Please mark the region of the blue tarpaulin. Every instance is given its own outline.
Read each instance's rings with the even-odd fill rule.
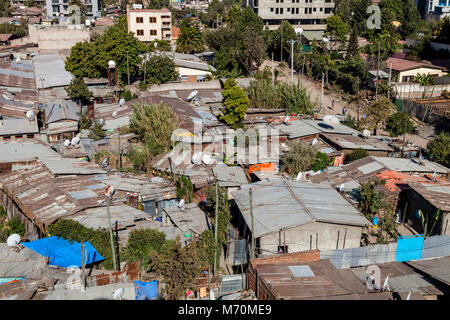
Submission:
[[[21,243],[26,247],[38,253],[43,256],[50,258],[49,264],[52,265],[62,267],[67,267],[72,266],[81,267],[82,258],[81,243],[75,242],[71,243],[64,239],[55,236],[41,239],[30,242],[25,242]],[[85,258],[85,264],[89,264],[95,262],[105,260],[88,241],[84,242]]]
[[[146,282],[134,281],[135,291],[136,300],[157,300],[159,296],[158,291],[158,285],[157,280],[152,280],[154,281]]]
[[[424,234],[419,235],[403,236],[398,237],[396,253],[396,261],[401,262],[413,260],[418,260],[422,258],[422,254],[424,239]]]

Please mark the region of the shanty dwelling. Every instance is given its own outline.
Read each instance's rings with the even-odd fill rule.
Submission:
[[[329,186],[298,182],[281,179],[274,179],[269,181],[263,181],[241,186],[241,190],[232,193],[240,213],[238,217],[241,235],[251,243],[252,228],[255,241],[256,256],[264,256],[281,252],[288,253],[316,249],[323,250],[330,249],[360,247],[362,228],[370,222],[349,203],[333,188]],[[252,199],[250,203],[250,189]]]
[[[78,106],[75,102],[71,101],[58,102],[54,101],[47,104],[45,108],[45,125],[46,127],[45,132],[50,143],[56,143],[66,139],[72,139],[78,131],[78,122],[80,118],[80,110]]]
[[[0,119],[0,141],[6,142],[11,141],[19,141],[25,139],[31,139],[37,137],[39,134],[38,124],[36,118],[34,117],[31,119],[27,118],[23,119],[13,118],[6,118]]]
[[[357,135],[326,134],[321,134],[321,136],[325,142],[329,144],[336,149],[342,151],[346,157],[355,150],[359,149],[363,149],[368,151],[369,155],[383,157],[391,156],[394,151],[387,143],[372,137],[364,137]]]
[[[432,235],[450,235],[449,215],[450,211],[450,183],[414,182],[408,182],[409,189],[403,191],[400,196],[403,200],[402,212],[407,213],[401,216],[402,223],[406,223],[419,233],[423,233],[423,228],[419,216],[419,210],[422,212],[429,229],[433,222],[438,209],[441,211],[434,228],[431,232]]]

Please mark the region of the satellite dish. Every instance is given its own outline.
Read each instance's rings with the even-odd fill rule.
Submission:
[[[191,92],[187,98],[187,101],[191,101],[198,93],[198,92],[199,91],[195,90]]]
[[[16,59],[16,63],[20,64],[22,59],[19,57]]]
[[[102,162],[101,167],[103,167],[103,168],[108,166],[109,162],[109,157],[106,157]]]
[[[100,119],[98,120],[100,121],[98,121],[100,125],[104,125],[105,124],[105,120],[102,118]]]
[[[300,172],[297,174],[296,181],[300,181],[302,177],[302,174],[304,173]]]
[[[202,162],[207,165],[211,164],[212,162],[212,160],[210,156],[206,154],[205,153],[202,157]]]
[[[338,188],[341,193],[344,189],[344,184],[340,184]]]
[[[284,123],[287,124],[289,123],[290,117],[288,116],[286,116],[284,120]]]
[[[183,199],[181,199],[178,204],[178,208],[183,208],[185,203],[185,200]]]
[[[202,153],[195,153],[192,157],[192,163],[198,165],[200,165],[202,160]]]
[[[124,289],[122,288],[120,288],[116,290],[113,293],[113,299],[118,300],[122,300],[122,295],[123,297]]]
[[[389,274],[386,278],[382,288],[384,292],[385,291],[390,291],[389,284],[388,285],[389,276]]]
[[[112,114],[113,119],[115,119],[117,117],[117,113],[115,110]]]
[[[16,247],[20,242],[21,238],[19,234],[11,234],[7,239],[7,245],[11,247]]]
[[[34,112],[31,110],[30,110],[26,112],[26,117],[30,120],[34,119]]]
[[[313,142],[312,140],[312,145],[313,147],[316,143],[317,144],[318,141],[317,138],[314,138]]]
[[[119,101],[119,105],[122,106],[125,104],[125,99],[123,98],[122,97]]]
[[[74,146],[79,144],[80,140],[78,137],[73,137],[71,141],[71,144]]]
[[[71,143],[71,141],[69,140],[65,140],[64,145],[67,147],[69,147]]]
[[[109,60],[108,63],[108,67],[111,68],[115,68],[116,64],[113,60]]]
[[[112,185],[108,185],[106,189],[105,190],[105,196],[110,197],[112,197],[115,191],[114,187]]]
[[[370,137],[371,134],[369,130],[365,129],[365,131],[364,129],[362,135],[365,137]]]

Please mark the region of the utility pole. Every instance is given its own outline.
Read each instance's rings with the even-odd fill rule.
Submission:
[[[114,247],[113,236],[111,223],[110,210],[109,204],[110,198],[106,196],[107,208],[108,224],[110,236],[110,241],[111,245],[112,255],[113,261],[114,271],[117,271],[116,264],[115,250]]]
[[[251,224],[251,255],[250,255],[252,259],[255,258],[255,247],[254,228],[254,223],[253,208],[252,204],[253,200],[252,188],[249,189],[250,205]]]
[[[378,48],[377,63],[377,67],[376,84],[375,101],[377,101],[378,89],[379,72],[379,65],[380,49],[380,42],[378,42]]]
[[[86,291],[85,282],[85,254],[84,241],[82,241],[81,244],[81,281],[81,288],[82,292],[84,292]]]
[[[293,47],[294,49],[294,43],[298,41],[296,40],[291,39],[286,42],[291,43],[291,58],[290,56],[291,62],[291,84],[293,87],[293,68],[294,56],[294,52]]]
[[[274,64],[273,60],[274,52],[272,52],[272,82],[274,85]]]
[[[359,126],[360,116],[360,101],[359,86],[359,82],[360,80],[358,75],[357,82],[357,98],[358,102],[357,100],[358,105],[357,114],[357,122]]]
[[[216,197],[215,216],[215,243],[217,247],[218,229],[218,204],[219,200],[218,193],[218,182],[216,182]],[[213,270],[214,272],[214,276],[216,276],[217,255],[218,248],[215,248],[214,268]]]
[[[405,157],[404,156],[405,141],[406,133],[406,129],[407,119],[406,117],[404,121],[403,125],[404,123],[403,130],[404,128],[403,138],[402,147],[401,154],[401,158]]]
[[[119,173],[121,170],[121,165],[122,165],[121,161],[121,157],[120,140],[120,131],[118,133],[118,156],[117,161],[118,161],[117,166]],[[120,130],[120,128],[118,129]]]
[[[128,85],[130,85],[130,80],[129,65],[129,59],[128,50],[127,53],[127,67],[128,81]]]
[[[282,22],[280,26],[281,31],[281,35],[280,50],[280,62],[283,61],[283,35]]]
[[[388,99],[390,98],[390,94],[391,82],[391,76],[392,66],[392,62],[390,62],[389,74],[388,89]]]
[[[321,111],[322,113],[323,106],[323,102],[324,86],[324,72],[322,72],[322,77],[321,92]]]

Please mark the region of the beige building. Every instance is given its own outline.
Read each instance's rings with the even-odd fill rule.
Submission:
[[[133,32],[138,39],[144,42],[150,42],[156,40],[164,40],[171,42],[172,38],[171,31],[172,26],[171,21],[171,12],[167,7],[159,10],[153,9],[135,9],[128,7],[127,9],[128,31]]]

